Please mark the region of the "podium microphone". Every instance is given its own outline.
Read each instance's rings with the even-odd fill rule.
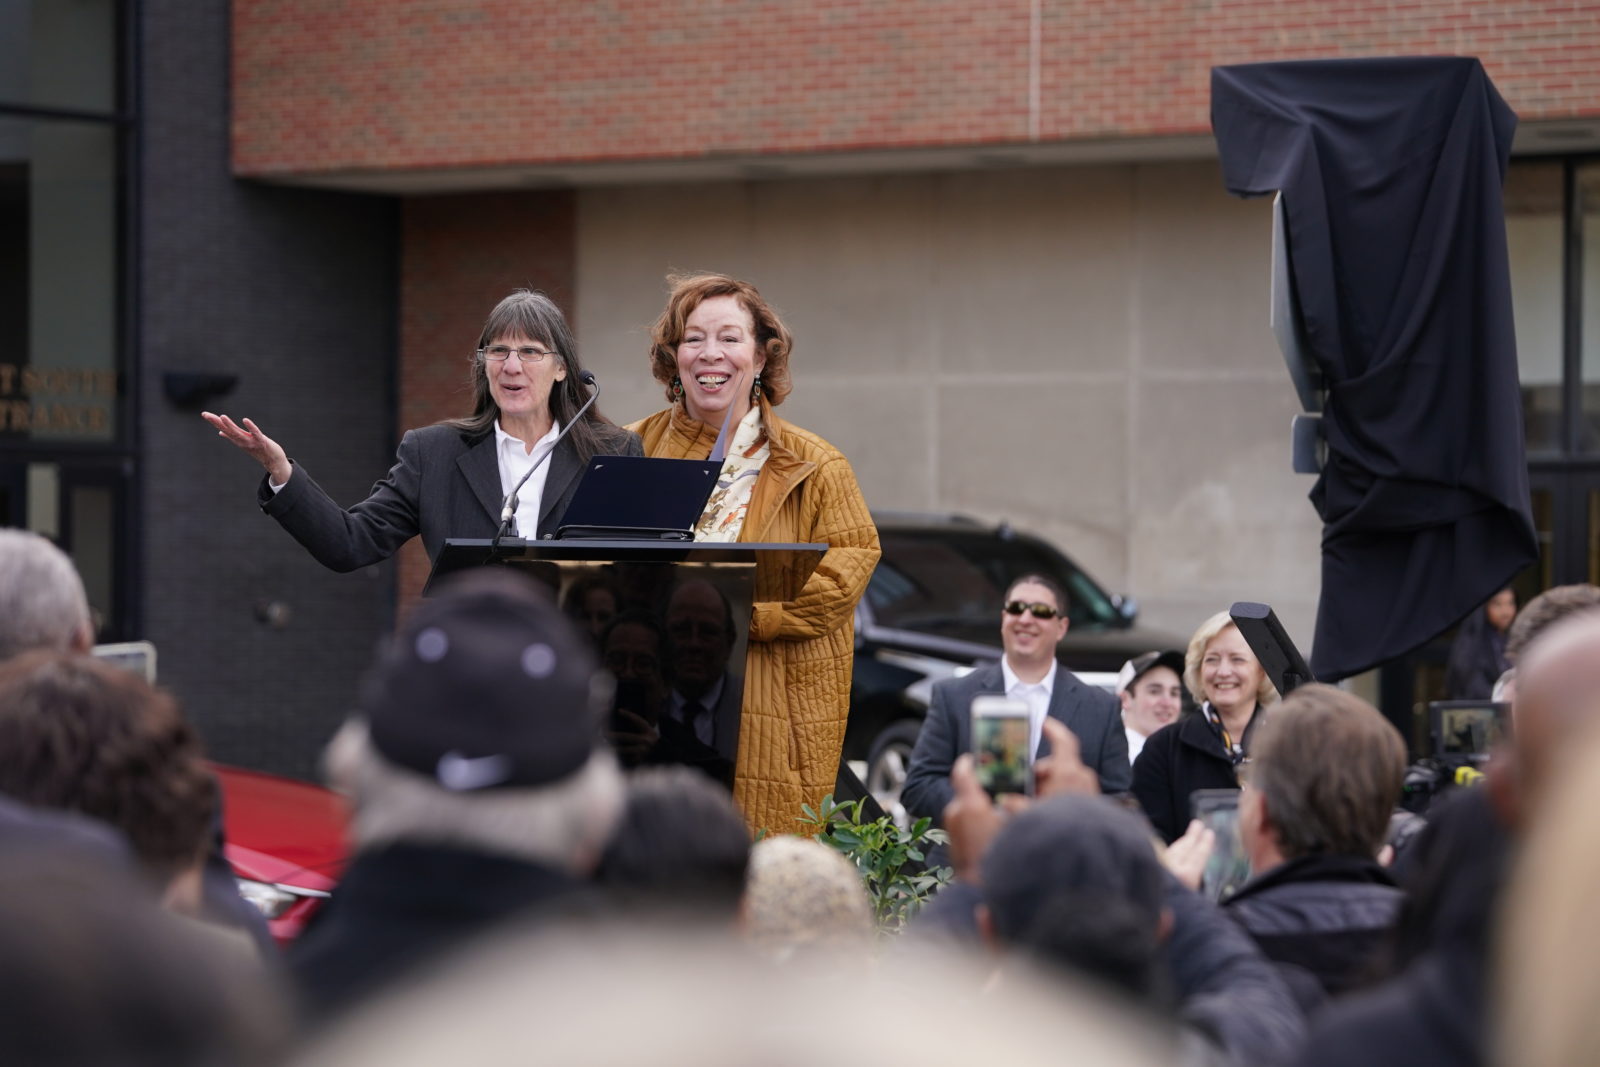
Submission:
[[[568,423],[522,477],[505,499],[502,510],[500,526],[491,544],[491,551],[497,550],[503,537],[508,535],[517,536],[515,514],[518,504],[518,493],[536,470],[546,462],[565,436],[569,433],[598,398],[600,391],[593,372],[585,370],[578,376],[581,383],[592,388],[594,392]]]

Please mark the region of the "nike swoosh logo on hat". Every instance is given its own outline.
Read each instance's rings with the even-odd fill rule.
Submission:
[[[466,791],[497,785],[509,778],[512,770],[512,759],[505,755],[493,755],[482,757],[467,757],[455,750],[442,756],[437,765],[436,778],[447,790]]]

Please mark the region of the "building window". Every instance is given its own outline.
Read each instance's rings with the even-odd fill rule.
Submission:
[[[83,575],[103,640],[134,637],[131,517],[135,430],[131,422],[128,316],[122,267],[127,251],[125,212],[126,151],[134,125],[122,86],[128,66],[124,42],[136,5],[102,0],[0,0],[0,525],[30,528],[55,540],[71,554]]]

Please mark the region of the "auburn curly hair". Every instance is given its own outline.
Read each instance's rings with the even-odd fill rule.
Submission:
[[[670,291],[666,306],[652,328],[650,361],[653,377],[664,385],[668,402],[676,402],[671,386],[677,375],[677,348],[683,338],[687,318],[705,300],[721,296],[733,296],[751,316],[758,349],[765,357],[760,389],[770,405],[777,406],[791,391],[788,363],[793,338],[773,307],[768,304],[753,285],[726,275],[705,273],[668,275]]]

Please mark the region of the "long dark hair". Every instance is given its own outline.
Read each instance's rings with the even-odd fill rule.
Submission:
[[[550,415],[564,427],[568,426],[589,395],[580,380],[583,369],[571,331],[560,308],[542,292],[518,288],[494,307],[484,324],[477,346],[480,351],[498,338],[519,335],[546,345],[560,357],[567,371],[564,379],[553,382],[548,402]],[[475,437],[490,433],[501,413],[490,392],[485,362],[480,354],[473,354],[470,380],[474,395],[474,409],[472,415],[443,422]],[[606,431],[616,427],[593,406],[567,436],[583,464],[606,444]]]

